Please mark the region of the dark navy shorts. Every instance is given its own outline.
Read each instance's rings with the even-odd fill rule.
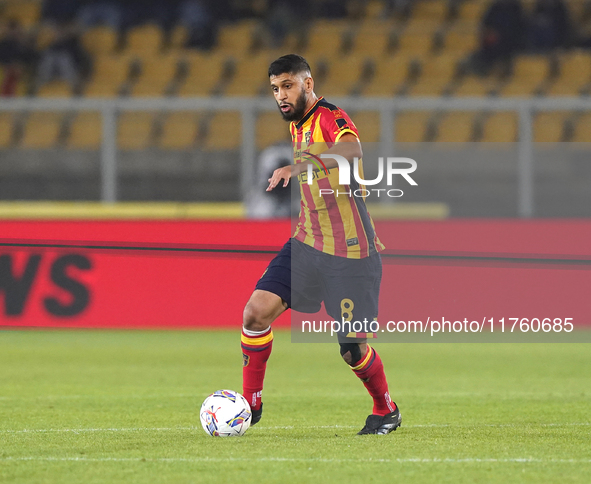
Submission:
[[[286,243],[278,254],[270,263],[265,272],[256,285],[256,289],[268,291],[278,295],[291,308],[302,313],[315,313],[319,311],[323,301],[327,312],[335,321],[362,321],[366,319],[370,322],[377,318],[379,293],[382,274],[381,258],[378,253],[363,259],[352,259],[329,255],[292,238]]]

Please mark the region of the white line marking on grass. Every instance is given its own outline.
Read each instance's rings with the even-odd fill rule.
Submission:
[[[263,457],[258,458],[252,457],[214,457],[170,458],[163,457],[145,458],[105,457],[101,458],[83,457],[39,457],[35,456],[23,457],[8,457],[0,457],[0,461],[35,461],[58,462],[137,462],[192,463],[215,462],[305,462],[330,463],[404,463],[434,464],[491,463],[534,463],[577,464],[591,464],[591,459],[545,459],[526,457],[528,458],[405,458],[385,459],[361,458],[357,459],[307,458]]]

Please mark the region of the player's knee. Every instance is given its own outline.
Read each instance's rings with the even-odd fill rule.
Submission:
[[[243,325],[245,329],[253,331],[262,331],[269,327],[272,322],[269,312],[262,304],[249,301],[244,309],[243,316]]]
[[[360,347],[358,343],[340,343],[340,353],[343,359],[347,364],[351,366],[358,362],[361,358],[361,352]]]

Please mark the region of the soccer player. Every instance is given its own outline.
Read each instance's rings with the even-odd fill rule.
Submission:
[[[374,226],[362,198],[348,195],[361,187],[354,179],[349,186],[339,185],[338,161],[322,157],[323,170],[318,169],[318,154],[343,156],[352,164],[356,156],[360,161],[362,152],[357,129],[347,114],[314,93],[314,83],[309,65],[303,57],[291,54],[280,57],[271,64],[268,72],[271,88],[283,119],[289,121],[294,151],[294,164],[275,170],[269,181],[268,192],[281,184],[287,186],[291,178],[299,178],[301,198],[299,222],[293,236],[271,262],[259,281],[244,310],[241,343],[243,354],[243,394],[251,406],[253,425],[261,419],[263,406],[261,399],[266,366],[273,344],[272,322],[288,308],[307,313],[319,312],[323,301],[327,312],[336,321],[372,321],[377,319],[379,290],[382,272],[379,251],[384,248],[375,233]],[[390,397],[383,365],[379,355],[358,333],[338,333],[341,356],[363,383],[373,399],[373,410],[359,434],[387,434],[401,425],[400,411]],[[309,185],[307,177],[312,172],[313,182]]]

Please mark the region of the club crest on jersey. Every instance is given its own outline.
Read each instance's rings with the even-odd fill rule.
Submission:
[[[250,356],[245,354],[243,354],[243,367],[244,367],[248,366],[250,358]]]
[[[311,140],[311,131],[309,131],[305,133],[305,141],[307,145],[309,145]]]

